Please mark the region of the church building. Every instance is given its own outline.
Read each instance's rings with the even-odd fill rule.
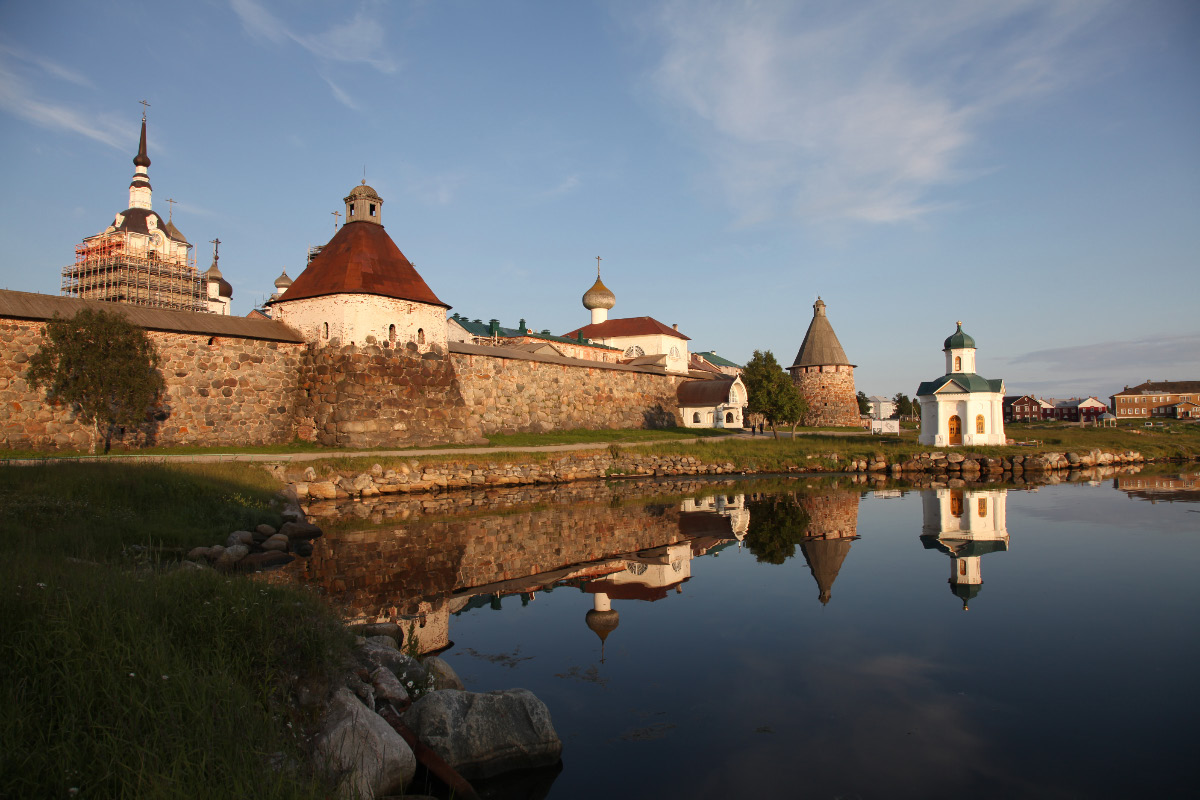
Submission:
[[[135,171],[129,186],[128,207],[115,215],[113,221],[102,232],[86,238],[76,248],[75,262],[62,270],[61,295],[80,299],[116,302],[173,310],[209,311],[208,293],[190,255],[192,246],[169,217],[165,222],[152,208],[152,188],[147,174],[151,162],[147,152],[146,117],[143,113],[138,151],[133,160]]]
[[[1003,405],[1005,387],[1003,379],[985,379],[976,373],[976,347],[974,339],[963,331],[959,321],[955,332],[945,340],[946,374],[936,380],[922,382],[917,389],[916,398],[921,408],[921,428],[918,440],[920,444],[936,446],[978,446],[1006,444]]]
[[[272,308],[272,316],[295,329],[308,341],[323,345],[377,344],[386,347],[402,347],[412,342],[420,352],[445,351],[447,340],[446,312],[451,306],[439,300],[384,229],[381,217],[383,199],[364,181],[344,198],[346,221],[326,245],[313,256],[304,270],[290,284],[285,273],[275,283],[278,293],[266,304]]]
[[[582,303],[591,312],[591,324],[564,334],[565,339],[583,339],[623,350],[623,362],[637,366],[662,366],[668,373],[688,374],[690,361],[687,342],[691,339],[678,331],[678,325],[669,327],[649,316],[609,319],[608,312],[615,304],[615,295],[602,283],[597,266],[597,280],[583,296]]]

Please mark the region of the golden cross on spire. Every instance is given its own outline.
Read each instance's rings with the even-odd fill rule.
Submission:
[[[147,120],[146,119],[146,109],[151,105],[147,101],[142,100],[138,102],[144,106],[143,113],[143,121]]]
[[[171,222],[173,218],[173,205],[179,202],[169,198],[165,201],[169,204],[169,222]]]
[[[334,229],[336,234],[340,220],[341,212],[336,211],[330,213],[335,217]]]
[[[600,256],[596,256],[598,257],[595,257],[597,261],[597,274],[598,280],[600,277],[600,261],[602,260]]]
[[[219,245],[221,242],[218,237],[213,240],[209,242],[214,244],[214,252],[213,261],[215,265],[219,259]]]

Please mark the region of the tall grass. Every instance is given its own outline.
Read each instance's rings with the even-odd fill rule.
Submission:
[[[238,465],[180,468],[75,464],[0,471],[0,617],[5,623],[0,644],[0,797],[206,798],[231,797],[301,798],[325,796],[325,789],[303,771],[303,729],[313,719],[291,699],[297,680],[325,682],[349,649],[349,637],[333,614],[308,592],[210,572],[172,569],[172,552],[224,539],[227,531],[277,516],[269,504],[275,487],[265,471]]]

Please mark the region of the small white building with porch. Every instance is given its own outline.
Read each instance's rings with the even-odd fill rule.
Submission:
[[[676,391],[679,411],[685,427],[698,428],[743,428],[743,408],[748,399],[746,387],[739,377],[688,381],[681,384]]]
[[[959,321],[956,332],[945,340],[946,374],[935,380],[920,383],[916,394],[921,410],[921,430],[918,440],[920,444],[935,446],[971,446],[1002,445],[1006,443],[1003,413],[1004,379],[986,379],[975,372],[975,340],[964,332]]]

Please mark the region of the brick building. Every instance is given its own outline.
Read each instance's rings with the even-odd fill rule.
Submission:
[[[1119,419],[1159,417],[1178,418],[1198,418],[1197,405],[1200,401],[1200,381],[1147,381],[1135,387],[1126,386],[1122,391],[1110,396],[1112,413]]]

